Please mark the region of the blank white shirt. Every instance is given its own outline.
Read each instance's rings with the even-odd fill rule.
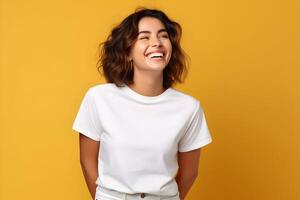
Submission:
[[[145,96],[138,93],[133,90],[126,85],[123,87],[118,87],[113,83],[96,84],[89,88],[83,98],[78,112],[72,127],[75,131],[79,132],[92,139],[100,142],[98,169],[99,175],[97,179],[96,184],[106,188],[128,193],[148,193],[166,196],[175,195],[178,191],[178,186],[175,179],[178,170],[177,155],[178,152],[185,152],[200,148],[210,143],[212,140],[206,121],[204,113],[199,101],[195,98],[173,88],[169,88],[161,94],[157,96]]]

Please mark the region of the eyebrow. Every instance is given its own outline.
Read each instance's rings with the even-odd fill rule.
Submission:
[[[152,33],[150,31],[144,30],[146,31],[142,31],[138,32],[138,34],[145,33]],[[161,29],[157,32],[159,33],[163,32],[167,32],[167,30],[165,29]]]

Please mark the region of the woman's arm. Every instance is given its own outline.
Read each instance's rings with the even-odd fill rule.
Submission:
[[[79,139],[80,153],[80,162],[81,166],[87,186],[92,197],[92,199],[94,199],[97,185],[95,183],[98,176],[98,156],[100,144],[100,142],[95,141],[80,133]]]
[[[179,188],[180,195],[180,199],[183,200],[187,194],[193,183],[198,175],[198,170],[200,155],[200,149],[196,149],[188,152],[178,152],[178,161],[179,169],[176,178],[175,178]]]

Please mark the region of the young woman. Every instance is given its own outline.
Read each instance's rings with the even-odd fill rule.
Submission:
[[[186,70],[186,62],[184,53],[180,46],[181,26],[167,17],[165,13],[159,10],[142,8],[137,10],[126,18],[116,27],[112,31],[108,38],[103,44],[100,61],[107,83],[94,85],[88,89],[81,104],[72,128],[79,132],[80,150],[80,159],[83,172],[88,188],[93,198],[99,200],[143,199],[148,200],[160,199],[171,200],[183,200],[197,177],[200,154],[200,148],[208,144],[212,141],[203,110],[199,100],[172,87],[177,82],[182,82],[182,75]]]

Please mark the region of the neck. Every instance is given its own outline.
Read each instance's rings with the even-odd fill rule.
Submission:
[[[134,83],[127,86],[129,87],[133,90],[142,95],[147,96],[155,96],[159,95],[165,91],[165,90],[163,87],[163,74],[162,72],[154,74],[155,73],[151,72],[151,75],[145,75],[145,73],[144,72],[142,76],[137,69],[134,72]]]

